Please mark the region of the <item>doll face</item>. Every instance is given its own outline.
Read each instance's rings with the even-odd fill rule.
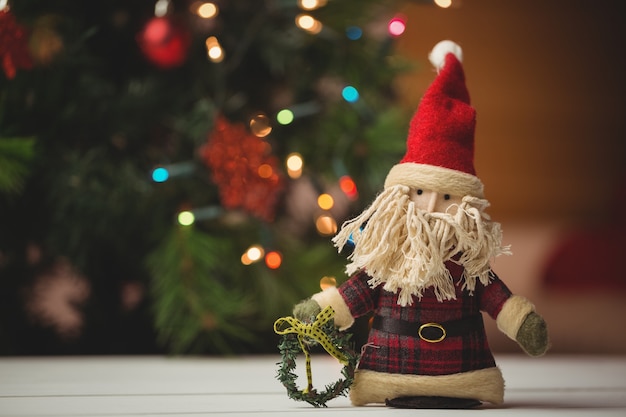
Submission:
[[[448,211],[448,208],[453,205],[458,206],[462,201],[462,197],[448,194],[440,193],[430,190],[418,188],[410,190],[409,198],[415,203],[417,208],[429,212],[440,212],[452,214],[455,214],[456,210],[452,210]]]

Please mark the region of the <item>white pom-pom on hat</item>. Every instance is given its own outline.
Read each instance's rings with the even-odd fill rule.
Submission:
[[[429,55],[429,59],[432,64],[438,72],[445,64],[445,59],[446,55],[450,53],[454,54],[459,61],[462,62],[462,50],[460,46],[454,42],[449,40],[443,40],[436,44],[432,50]]]

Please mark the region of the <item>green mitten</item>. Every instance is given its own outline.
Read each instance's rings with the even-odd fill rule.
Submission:
[[[307,299],[295,305],[293,311],[293,316],[300,321],[310,323],[314,321],[317,315],[321,312],[321,308],[317,302],[311,299]]]
[[[542,356],[548,349],[549,345],[547,329],[547,326],[543,318],[535,312],[531,312],[525,318],[517,333],[516,339],[518,343],[527,354],[531,356]]]

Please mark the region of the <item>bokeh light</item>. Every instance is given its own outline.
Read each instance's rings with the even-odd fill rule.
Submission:
[[[351,40],[357,40],[361,38],[363,33],[362,29],[356,26],[350,26],[346,28],[346,36]]]
[[[402,35],[406,29],[406,23],[404,18],[400,17],[395,17],[390,20],[388,24],[388,28],[389,34],[395,37]]]
[[[154,13],[156,17],[161,17],[165,16],[168,12],[170,4],[170,0],[158,0],[155,4],[155,6]],[[1,9],[1,4],[0,7]]]
[[[246,252],[246,253],[250,260],[254,261],[253,262],[261,260],[264,256],[264,250],[262,246],[258,245],[252,245]]]
[[[190,211],[183,211],[179,213],[178,217],[178,221],[180,225],[184,226],[188,226],[192,225],[195,221],[195,217],[193,213]]]
[[[282,263],[282,256],[279,252],[275,251],[270,251],[272,252],[268,252],[265,256],[265,262],[268,268],[273,269],[278,269]]]
[[[193,4],[197,6],[195,13],[200,17],[206,19],[210,19],[216,17],[219,11],[218,6],[214,3],[210,2],[198,3]]]
[[[304,163],[301,154],[293,152],[287,156],[286,161],[287,172],[290,178],[295,179],[301,177]]]
[[[351,86],[346,86],[342,91],[342,96],[347,102],[352,103],[358,101],[359,97],[359,93],[357,89],[355,87]]]
[[[253,263],[260,261],[264,257],[265,253],[263,247],[259,245],[251,245],[241,257],[242,264],[246,265],[250,265]]]
[[[331,276],[325,276],[320,279],[320,287],[323,291],[324,290],[328,288],[335,287],[337,286],[337,282],[335,277]]]
[[[208,58],[213,62],[218,63],[224,60],[224,52],[219,42],[215,36],[210,36],[212,37],[207,38],[205,44],[206,44],[207,54]]]
[[[273,168],[268,164],[263,164],[258,167],[257,172],[260,178],[268,178],[272,177],[273,173]]]
[[[334,205],[334,200],[332,196],[326,193],[324,193],[319,196],[317,200],[318,205],[321,209],[326,210],[330,210]]]
[[[339,185],[341,189],[346,195],[349,199],[354,200],[358,197],[358,192],[356,184],[351,177],[347,176],[342,176],[339,180]]]
[[[294,115],[292,111],[288,109],[283,109],[277,113],[276,118],[279,124],[283,125],[287,125],[293,122],[294,118]]]
[[[243,254],[242,253],[241,259],[241,263],[244,265],[251,265],[253,262],[249,257],[247,253],[247,252]]]
[[[166,168],[160,167],[155,169],[154,169],[152,173],[152,178],[154,182],[162,183],[168,180],[170,175],[169,176],[169,172]]]
[[[320,33],[323,27],[322,23],[317,20],[311,16],[306,14],[301,14],[296,17],[296,25],[300,28],[311,34],[316,34]]]
[[[325,5],[327,1],[328,0],[298,0],[298,5],[301,9],[306,10],[314,10]]]
[[[250,129],[253,134],[258,137],[265,137],[271,133],[272,129],[271,125],[270,120],[265,114],[257,114],[251,118],[249,125],[250,125]]]
[[[331,215],[327,214],[322,215],[318,216],[315,222],[316,228],[319,234],[323,236],[327,236],[334,235],[337,231],[337,224],[335,219]]]

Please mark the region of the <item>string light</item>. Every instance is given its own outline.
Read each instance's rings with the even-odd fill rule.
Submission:
[[[213,62],[218,63],[224,60],[224,52],[216,37],[212,36],[207,38],[205,44],[206,44],[207,54],[208,58]]]
[[[335,277],[331,276],[325,276],[320,279],[320,287],[323,291],[324,290],[328,288],[335,287],[337,286],[337,282]]]
[[[321,7],[325,6],[327,2],[327,0],[298,0],[298,5],[301,9],[306,10],[314,10]]]
[[[168,12],[170,1],[168,0],[158,0],[155,5],[155,9],[154,13],[156,17],[161,17],[165,16]]]
[[[192,225],[195,221],[195,217],[193,213],[190,211],[183,211],[179,213],[178,217],[178,221],[180,225],[184,226],[188,226]]]
[[[329,236],[334,235],[337,231],[337,224],[335,219],[331,215],[327,214],[322,215],[318,216],[315,222],[316,228],[319,234],[323,236]]]
[[[180,212],[177,217],[178,223],[183,226],[189,226],[196,222],[196,221],[203,220],[213,219],[219,217],[223,213],[223,209],[218,206],[208,206],[189,210],[185,210]]]
[[[296,17],[295,21],[297,26],[301,29],[311,34],[319,34],[323,27],[322,23],[311,16],[306,14],[301,14]]]
[[[278,112],[276,116],[277,122],[282,125],[287,125],[293,122],[296,118],[300,118],[316,114],[320,112],[321,108],[320,103],[313,101],[305,102],[292,105],[288,108],[283,109]]]
[[[271,133],[272,129],[270,121],[268,117],[264,114],[258,114],[251,118],[250,123],[249,122],[251,131],[255,136],[260,137],[265,137]]]
[[[154,169],[152,173],[152,178],[154,182],[162,183],[163,182],[167,181],[169,178],[169,173],[167,169],[162,167],[161,167]]]
[[[273,174],[273,168],[268,164],[263,164],[258,167],[257,171],[258,175],[262,178],[270,178]]]
[[[243,254],[242,255],[240,259],[240,260],[242,264],[248,266],[246,265],[251,265],[253,262],[248,256],[247,252]]]
[[[277,113],[276,118],[279,124],[283,125],[287,125],[293,122],[294,118],[294,115],[292,111],[288,109],[283,109]]]
[[[354,200],[358,197],[358,192],[356,184],[350,176],[344,175],[339,180],[339,184],[340,188],[349,199]]]
[[[326,193],[324,193],[319,196],[317,200],[318,205],[321,209],[326,210],[331,210],[334,205],[334,200],[332,196]]]
[[[211,2],[195,2],[192,6],[192,10],[195,14],[204,19],[210,19],[214,18],[219,14],[219,10],[216,4]]]
[[[362,29],[356,26],[350,26],[346,28],[346,36],[351,40],[355,41],[361,38],[363,33]]]
[[[448,8],[452,5],[452,1],[450,0],[434,0],[434,3],[441,8]]]
[[[351,86],[346,86],[342,91],[342,96],[346,101],[350,103],[354,103],[358,101],[359,99],[359,93],[357,89],[355,87]]]
[[[389,21],[388,26],[388,31],[390,35],[396,37],[402,35],[406,29],[406,19],[400,16],[396,16]]]
[[[246,252],[249,258],[253,261],[258,261],[262,259],[264,255],[264,250],[262,246],[258,245],[253,245]]]
[[[287,174],[290,178],[294,179],[302,177],[302,169],[304,166],[304,161],[299,153],[295,152],[288,154],[285,163],[287,167]]]
[[[275,251],[270,251],[272,252],[268,252],[265,256],[265,262],[267,267],[271,269],[277,269],[281,266],[282,262],[282,256],[279,252]]]
[[[264,257],[265,253],[263,247],[259,245],[252,245],[242,254],[241,259],[242,264],[246,265],[250,265],[253,263],[260,261]]]
[[[165,182],[171,178],[187,176],[191,174],[195,171],[196,167],[195,162],[181,162],[178,163],[160,166],[153,170],[151,176],[153,181],[159,183]]]

